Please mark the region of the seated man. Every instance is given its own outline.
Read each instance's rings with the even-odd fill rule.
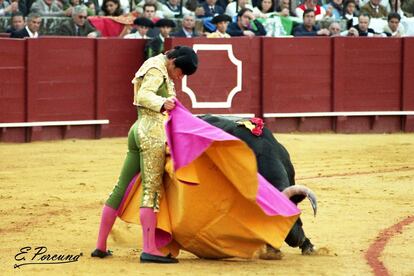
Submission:
[[[147,39],[151,38],[147,35],[149,30],[154,26],[153,22],[149,19],[144,17],[139,17],[134,20],[134,24],[136,27],[136,32],[133,32],[124,36],[124,38],[131,39]]]
[[[178,0],[168,0],[164,6],[163,4],[162,10],[163,16],[166,18],[173,18],[180,15],[181,11],[182,9],[182,13],[181,15],[194,15],[194,13],[186,8],[185,7],[181,7]]]
[[[39,36],[38,30],[39,31],[41,23],[41,19],[40,15],[35,13],[32,13],[28,15],[27,20],[27,25],[22,30],[15,32],[12,33],[10,37],[13,38],[23,38],[27,37],[36,38]]]
[[[164,17],[162,11],[163,4],[159,2],[156,0],[144,0],[146,1],[142,1],[137,4],[135,10],[144,17],[145,17],[151,20],[154,24],[160,19]]]
[[[226,33],[229,22],[231,22],[231,17],[225,14],[215,16],[212,20],[212,23],[216,25],[216,31],[212,33],[208,34],[207,33],[207,38],[228,38],[232,37],[230,35]]]
[[[359,37],[360,36],[367,37],[380,36],[380,35],[376,33],[373,29],[369,28],[370,18],[371,17],[367,14],[360,14],[358,18],[359,21],[358,25],[356,25],[352,27],[347,31],[343,32],[342,35],[349,36]]]
[[[195,17],[192,15],[185,15],[183,18],[182,24],[182,28],[178,31],[171,34],[172,37],[188,37],[186,38],[198,37],[199,35],[195,30]]]
[[[329,32],[331,37],[340,36],[341,34],[341,27],[339,23],[334,21],[334,22],[331,23],[328,28]]]
[[[31,14],[32,13],[37,13],[41,15],[42,16],[70,16],[72,11],[72,8],[67,9],[69,10],[63,11],[62,9],[58,4],[56,0],[37,0],[37,1],[33,3],[30,9]]]
[[[73,8],[72,16],[72,20],[64,22],[61,26],[59,30],[59,35],[66,36],[80,36],[84,37],[95,38],[100,36],[100,32],[95,29],[89,22],[87,19],[87,7],[82,5],[78,5]]]
[[[298,25],[293,31],[293,35],[296,37],[297,36],[328,36],[330,35],[329,30],[325,29],[320,29],[319,26],[315,25],[315,13],[313,9],[307,9],[303,14],[303,24]]]
[[[397,13],[393,12],[388,15],[388,23],[385,27],[384,25],[384,32],[387,36],[392,37],[400,37],[404,36],[405,33],[404,28],[402,25],[400,25],[401,16]]]
[[[266,31],[263,26],[259,21],[255,19],[252,10],[246,8],[242,8],[237,15],[237,21],[228,25],[227,32],[230,36],[246,36],[250,37],[257,36],[266,36]]]
[[[8,33],[16,32],[22,30],[25,26],[25,22],[24,15],[20,12],[16,12],[15,14],[14,12],[11,18],[11,26],[5,31]]]
[[[304,2],[295,9],[296,16],[299,17],[299,18],[304,16],[304,12],[308,9],[312,10],[314,11],[315,19],[319,21],[320,20],[321,20],[325,17],[326,13],[325,9],[319,5],[317,0],[305,0]]]
[[[381,5],[380,4],[380,0],[371,0],[363,6],[362,5],[360,13],[362,14],[366,13],[367,14],[372,18],[380,18],[387,17],[388,13],[385,7]]]
[[[218,14],[222,14],[224,13],[224,9],[219,5],[216,4],[217,0],[207,0],[203,2],[201,3],[203,3],[201,7],[203,9],[203,13],[199,15],[197,15],[197,17],[202,18],[209,17],[213,17]]]

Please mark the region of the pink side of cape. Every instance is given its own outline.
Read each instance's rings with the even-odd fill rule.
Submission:
[[[166,124],[166,131],[167,139],[171,154],[175,170],[179,170],[182,167],[186,166],[202,154],[213,142],[222,141],[239,140],[239,139],[212,125],[192,115],[180,102],[176,101],[176,107],[170,113],[170,117]],[[256,198],[256,202],[267,215],[272,216],[276,215],[291,216],[299,214],[300,210],[285,196],[275,188],[263,177],[258,172],[258,180],[259,184]]]

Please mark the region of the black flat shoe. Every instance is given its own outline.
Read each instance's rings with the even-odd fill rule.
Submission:
[[[178,259],[172,257],[171,254],[170,254],[166,256],[162,256],[154,255],[146,253],[143,252],[140,257],[140,262],[143,263],[159,263],[163,264],[174,263],[178,263]]]
[[[104,258],[108,256],[112,256],[112,251],[108,250],[105,252],[98,249],[96,249],[91,253],[91,257],[95,257]]]

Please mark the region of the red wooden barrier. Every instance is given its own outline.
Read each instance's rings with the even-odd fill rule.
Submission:
[[[176,83],[177,97],[192,112],[196,114],[214,113],[217,114],[244,114],[254,116],[261,116],[261,89],[260,70],[261,38],[249,39],[240,38],[226,39],[217,39],[197,38],[193,39],[181,38],[174,38],[168,42],[171,47],[178,45],[184,45],[196,48],[199,59],[199,67],[196,73],[188,78],[186,87],[182,83]],[[194,93],[193,100],[187,93]],[[189,92],[184,93],[185,89]]]
[[[27,68],[28,72],[27,99],[28,104],[27,109],[28,114],[27,121],[50,121],[89,120],[95,118],[95,40],[84,38],[67,38],[47,37],[49,38],[33,39],[27,40]],[[68,128],[56,127],[36,127],[32,129],[30,140],[60,139],[64,137],[90,138],[95,137],[95,126],[76,126]]]
[[[334,85],[334,111],[401,111],[402,95],[401,97],[402,51],[402,40],[391,38],[386,39],[376,38],[357,38],[353,39],[345,38],[334,38],[334,73],[333,77]],[[339,117],[336,123],[336,128],[337,132],[388,132],[399,131],[401,128],[401,120],[400,116],[373,116],[369,117]]]
[[[167,40],[167,46],[186,45],[194,47],[199,55],[199,71],[182,82],[177,83],[177,97],[194,113],[247,114],[258,116],[274,113],[380,111],[414,111],[414,38],[395,39],[359,38],[299,38],[291,39],[273,38],[193,39],[175,38]],[[146,41],[141,40],[70,38],[47,38],[23,40],[3,39],[0,48],[0,123],[44,121],[60,121],[110,119],[110,124],[103,127],[101,135],[106,137],[125,136],[130,126],[136,119],[136,108],[132,105],[133,89],[131,81],[136,71],[143,62],[143,51]],[[276,131],[318,131],[335,130],[339,132],[377,132],[414,131],[414,116],[387,116],[333,117],[271,118],[266,119],[267,126]],[[65,127],[1,128],[0,141],[15,141],[72,138],[95,138],[96,125]]]
[[[263,85],[263,111],[265,116],[270,113],[313,112],[328,112],[332,110],[332,85],[331,81],[332,77],[332,53],[331,40],[328,38],[297,38],[293,39],[279,38],[264,38],[262,47],[263,59],[262,81]],[[332,129],[331,118],[316,118],[266,118],[267,126],[274,130],[279,132],[294,131],[324,131]]]
[[[24,122],[26,118],[25,94],[26,84],[25,65],[26,67],[26,44],[24,40],[10,39],[2,39],[0,45],[0,123],[13,122]],[[25,142],[25,129],[19,128],[0,129],[0,141]]]
[[[107,137],[126,136],[131,125],[135,121],[137,117],[136,107],[133,106],[133,86],[131,82],[136,72],[144,61],[143,51],[146,41],[137,39],[97,39],[97,88],[98,92],[97,105],[97,119],[110,119],[110,125],[102,127],[102,135]]]
[[[403,88],[402,95],[403,99],[402,110],[407,110],[414,111],[414,36],[409,38],[403,38],[403,49],[404,54],[403,65]],[[410,132],[414,132],[414,116],[407,116],[404,122],[403,131]]]

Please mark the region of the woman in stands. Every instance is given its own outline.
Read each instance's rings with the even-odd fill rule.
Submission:
[[[257,18],[268,18],[270,14],[275,13],[274,4],[272,0],[262,0],[258,3],[257,7],[254,7],[253,12],[253,13],[256,17]]]
[[[347,22],[347,29],[351,28],[354,24],[354,17],[357,18],[358,13],[356,9],[356,4],[355,0],[348,0],[344,3],[343,10],[343,14],[342,18],[346,20]]]
[[[123,10],[121,9],[121,5],[119,0],[104,0],[101,9],[101,15],[108,16],[119,16],[123,14]]]

